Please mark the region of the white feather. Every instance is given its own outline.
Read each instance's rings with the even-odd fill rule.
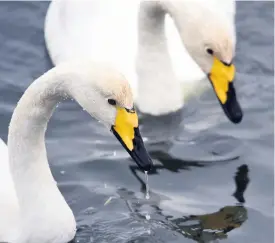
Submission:
[[[190,56],[184,46],[177,30],[170,16],[166,17],[165,31],[167,36],[169,55],[171,59],[172,66],[174,73],[169,79],[169,92],[165,89],[166,85],[161,85],[162,81],[157,78],[163,73],[163,81],[169,78],[170,72],[165,73],[165,69],[161,65],[151,68],[153,74],[150,80],[138,78],[135,67],[136,61],[138,33],[137,29],[139,5],[142,0],[93,0],[87,1],[65,0],[53,0],[50,5],[47,14],[45,24],[45,38],[50,57],[55,65],[67,60],[85,56],[97,61],[109,61],[125,74],[133,89],[135,99],[141,111],[155,115],[159,115],[176,110],[183,106],[183,101],[210,87],[209,83],[200,81],[205,78],[205,74],[194,61]],[[196,16],[195,2],[199,2],[199,5],[209,7],[215,12],[224,14],[233,24],[235,12],[235,0],[180,0],[169,0],[177,5],[179,15],[182,9],[189,8]],[[151,95],[147,97],[146,92],[146,88],[138,90],[138,86],[141,82],[146,83],[151,82],[155,92],[149,91]],[[176,83],[173,79],[180,81],[182,93],[179,98],[177,92],[178,88]],[[160,102],[159,97],[164,97],[163,102]],[[205,16],[205,22],[206,20],[212,16]],[[161,0],[162,4],[165,4],[165,0]],[[148,70],[151,67],[147,64]],[[188,18],[191,16],[181,16]]]
[[[9,128],[8,141],[8,147],[0,138],[0,152],[1,156],[0,171],[0,242],[21,243],[66,243],[74,238],[76,230],[76,223],[72,211],[61,194],[51,173],[48,162],[44,138],[48,122],[58,102],[62,101],[66,97],[71,97],[75,100],[92,116],[98,119],[110,129],[115,122],[116,116],[116,108],[108,104],[106,96],[111,94],[120,96],[123,103],[133,106],[133,97],[128,83],[120,73],[106,65],[97,65],[90,61],[78,61],[70,63],[64,63],[50,70],[33,82],[20,99],[13,113]]]

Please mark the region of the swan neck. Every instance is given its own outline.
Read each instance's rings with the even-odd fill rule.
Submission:
[[[165,29],[165,18],[167,13],[169,13],[163,1],[141,1],[138,16],[138,49],[136,66],[136,70],[138,78],[138,90],[137,105],[142,112],[149,113],[155,115],[166,114],[177,110],[181,108],[183,104],[183,99],[181,91],[180,82],[176,79],[169,54]],[[160,101],[162,101],[162,106],[158,105]]]
[[[12,116],[9,128],[8,144],[10,171],[12,176],[21,214],[23,231],[30,225],[39,223],[39,227],[43,230],[54,228],[56,220],[55,213],[59,214],[66,222],[59,222],[60,224],[65,223],[65,225],[74,227],[74,219],[71,211],[57,187],[54,179],[51,173],[47,158],[45,143],[45,134],[48,122],[56,106],[61,100],[70,95],[69,89],[73,82],[67,78],[71,75],[59,71],[56,67],[43,75],[31,84],[19,101]],[[22,232],[25,234],[34,234],[33,232]],[[61,227],[56,225],[57,229]]]
[[[9,129],[8,144],[10,165],[15,184],[22,185],[22,183],[35,179],[36,181],[40,179],[44,180],[46,178],[41,178],[36,174],[29,173],[32,169],[43,167],[43,173],[50,170],[49,169],[46,153],[44,138],[48,122],[56,106],[66,94],[65,82],[61,79],[57,79],[56,76],[55,69],[44,74],[40,78],[33,82],[20,99],[13,113],[10,124]],[[22,179],[25,174],[29,174],[29,180],[26,178]],[[53,181],[53,177],[49,177]],[[40,173],[40,170],[35,172]]]

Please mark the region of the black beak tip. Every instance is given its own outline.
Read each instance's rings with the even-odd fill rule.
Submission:
[[[150,159],[144,164],[143,162],[142,166],[140,163],[140,168],[144,171],[145,171],[149,172],[152,168],[153,166],[152,160]]]
[[[228,99],[225,104],[222,104],[222,107],[225,113],[230,121],[235,124],[239,124],[242,121],[243,115],[242,109],[237,99],[235,89],[232,83],[229,84],[229,89],[227,95],[228,95]]]
[[[152,159],[151,158],[145,148],[146,147],[142,147],[144,146],[140,147],[140,150],[135,149],[129,153],[134,161],[142,171],[150,171],[152,169],[153,165]]]
[[[131,156],[134,160],[141,170],[145,171],[149,171],[152,169],[153,165],[152,159],[151,158],[144,145],[143,140],[141,136],[140,132],[138,128],[135,128],[135,136],[133,141],[134,147],[134,148],[130,153]]]
[[[153,167],[152,164],[149,165],[144,168],[144,171],[148,171],[147,172],[151,171],[152,167]]]
[[[141,136],[138,128],[134,128],[135,135],[133,141],[134,146],[133,150],[129,150],[119,135],[114,128],[113,126],[111,129],[116,138],[119,140],[122,145],[132,158],[141,170],[145,171],[149,171],[152,169],[153,165],[152,159],[151,158],[145,147]]]
[[[233,114],[235,115],[231,115],[229,118],[234,124],[238,124],[242,121],[243,115],[242,110],[240,109]]]
[[[223,107],[224,111],[228,118],[232,123],[237,124],[241,123],[243,117],[243,113],[240,107],[239,108],[239,105],[237,109],[231,109],[227,107]]]
[[[237,107],[235,105],[235,109],[230,109],[223,107],[225,108],[224,110],[228,118],[232,123],[237,124],[241,123],[241,122],[243,118],[243,113],[240,106],[238,104]]]

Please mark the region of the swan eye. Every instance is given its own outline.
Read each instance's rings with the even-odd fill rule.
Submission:
[[[208,54],[213,55],[213,53],[214,53],[212,49],[207,48],[206,50]]]
[[[116,104],[116,101],[113,99],[108,99],[108,103],[113,106],[117,105]]]

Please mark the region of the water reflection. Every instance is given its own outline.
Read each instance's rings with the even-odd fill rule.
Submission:
[[[233,195],[240,203],[244,203],[245,202],[244,193],[248,185],[249,182],[248,171],[249,173],[248,166],[244,164],[239,167],[238,168],[237,172],[234,178],[235,179],[236,189]]]
[[[227,238],[227,233],[231,231],[236,228],[240,227],[247,219],[247,211],[245,207],[240,205],[234,206],[226,206],[222,208],[218,211],[213,213],[201,215],[191,215],[188,217],[171,220],[178,228],[182,234],[186,237],[194,240],[198,242],[207,242],[212,241],[218,239],[223,239]]]
[[[244,164],[238,167],[234,178],[236,189],[232,196],[234,196],[236,200],[236,205],[227,205],[215,212],[199,215],[191,215],[174,218],[170,215],[165,214],[156,201],[161,201],[161,195],[152,194],[154,198],[158,197],[158,200],[153,200],[154,202],[149,206],[155,211],[150,220],[151,225],[154,221],[158,224],[161,224],[172,231],[177,232],[188,238],[200,243],[214,241],[212,240],[224,239],[228,237],[227,233],[241,226],[248,218],[246,209],[243,203],[245,202],[244,194],[249,182],[248,174],[249,170],[247,165]],[[142,207],[146,204],[150,204],[150,202],[141,200],[135,197],[134,192],[131,192],[126,189],[122,189],[118,192],[121,197],[126,199],[126,203],[131,213],[132,211],[132,216],[144,220],[145,216]],[[145,182],[137,175],[132,166],[132,170],[135,176],[141,184],[141,192],[145,194]]]

